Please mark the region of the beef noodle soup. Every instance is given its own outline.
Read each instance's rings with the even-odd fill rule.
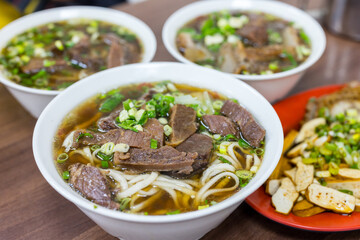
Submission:
[[[269,14],[258,12],[235,12],[221,11],[198,17],[188,23],[179,30],[176,39],[176,44],[179,51],[185,58],[197,64],[229,73],[251,75],[265,75],[289,70],[294,68],[305,61],[311,53],[310,39],[302,29],[296,26],[293,22],[289,22]]]
[[[13,38],[1,51],[0,60],[0,67],[7,78],[21,85],[38,89],[53,90],[60,90],[65,88],[82,78],[102,70],[122,65],[141,61],[142,55],[142,48],[141,43],[137,36],[128,29],[124,27],[101,21],[96,20],[78,19],[72,19],[65,21],[55,22],[33,28],[26,31]]]
[[[164,81],[156,83],[146,83],[121,87],[93,97],[80,105],[64,118],[57,132],[54,142],[54,159],[60,174],[71,187],[84,197],[96,204],[123,212],[151,215],[177,214],[209,207],[229,197],[249,183],[261,165],[264,152],[265,131],[256,121],[251,114],[234,99],[230,99],[209,90]]]

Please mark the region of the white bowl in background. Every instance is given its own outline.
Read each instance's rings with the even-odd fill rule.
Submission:
[[[143,46],[143,53],[141,62],[150,62],[155,54],[156,50],[156,39],[151,29],[142,21],[126,13],[107,8],[84,6],[74,6],[69,7],[62,7],[41,11],[24,16],[10,23],[0,30],[0,49],[3,49],[11,39],[29,29],[34,27],[52,22],[60,21],[77,18],[93,19],[100,20],[126,27],[138,36]],[[37,118],[48,103],[57,95],[62,91],[48,90],[42,90],[23,86],[8,79],[0,71],[0,82],[4,84],[10,92],[17,100],[33,117]]]
[[[275,168],[282,152],[283,142],[283,133],[280,121],[272,106],[264,97],[251,87],[229,75],[210,69],[204,69],[190,65],[179,63],[165,63],[134,64],[118,67],[94,74],[75,84],[51,101],[41,114],[35,126],[33,137],[33,152],[38,167],[44,177],[55,190],[78,207],[88,216],[102,228],[110,234],[121,239],[167,239],[185,240],[198,239],[209,231],[217,226],[251,194],[263,184]],[[266,130],[266,139],[264,159],[259,171],[246,187],[229,198],[215,205],[205,209],[176,215],[154,216],[149,216],[130,214],[108,209],[100,206],[95,209],[93,203],[82,197],[65,182],[59,174],[54,163],[53,151],[53,140],[59,126],[65,116],[81,103],[100,92],[105,92],[123,85],[134,83],[151,82],[164,80],[171,80],[176,83],[182,83],[216,91],[230,98],[235,98],[252,113],[254,117]],[[97,83],[100,78],[102,82],[101,86]]]
[[[305,62],[293,69],[286,71],[269,75],[250,75],[226,73],[244,81],[252,86],[265,96],[266,99],[272,102],[282,98],[294,87],[306,70],[316,62],[320,58],[324,51],[326,44],[326,39],[325,34],[322,28],[315,19],[303,11],[290,5],[277,1],[252,1],[248,0],[240,1],[236,0],[222,1],[217,0],[213,1],[204,1],[192,3],[174,12],[167,20],[164,25],[162,32],[162,39],[166,48],[174,58],[181,62],[200,66],[188,60],[177,50],[176,43],[177,31],[190,21],[199,16],[226,9],[232,11],[236,10],[247,11],[260,11],[274,15],[286,20],[295,22],[298,26],[302,27],[311,40],[312,53]]]

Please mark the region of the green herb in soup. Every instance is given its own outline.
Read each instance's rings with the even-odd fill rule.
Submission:
[[[292,23],[269,14],[258,12],[235,12],[221,11],[198,17],[188,23],[179,30],[177,35],[176,42],[177,48],[184,57],[193,62],[206,67],[217,69],[224,72],[239,74],[254,75],[262,75],[271,74],[288,70],[296,67],[305,61],[311,53],[310,39],[303,30],[298,28]]]
[[[156,83],[147,83],[126,86],[95,96],[82,104],[67,115],[60,126],[54,142],[54,158],[60,174],[71,187],[90,201],[108,208],[130,213],[149,215],[172,215],[207,208],[229,197],[248,184],[259,169],[263,158],[265,130],[258,124],[250,113],[238,103],[214,92],[185,85],[179,85],[167,81]]]
[[[40,89],[55,90],[60,90],[69,86],[80,79],[102,70],[126,64],[138,62],[141,60],[142,50],[140,41],[136,35],[124,27],[97,20],[75,19],[71,20],[51,23],[34,28],[20,34],[11,40],[2,50],[0,58],[0,65],[6,77],[21,85]]]

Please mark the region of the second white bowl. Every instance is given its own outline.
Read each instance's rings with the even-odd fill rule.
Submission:
[[[222,1],[217,0],[213,1],[201,1],[190,4],[174,12],[167,20],[164,25],[162,33],[162,38],[165,46],[172,56],[181,62],[197,65],[181,55],[176,46],[176,38],[178,30],[190,21],[197,17],[221,10],[240,11],[260,11],[274,15],[286,20],[294,22],[302,28],[311,40],[312,53],[305,62],[294,69],[269,75],[252,75],[234,74],[226,73],[244,81],[252,86],[265,96],[266,99],[273,102],[283,97],[294,87],[306,70],[316,62],[320,58],[324,51],[326,44],[325,34],[318,22],[309,15],[303,11],[290,5],[276,1],[240,1],[236,0]]]
[[[150,62],[155,54],[156,50],[156,39],[150,28],[142,21],[126,13],[111,9],[98,7],[80,6],[76,6],[74,7],[64,7],[41,11],[20,18],[12,22],[0,30],[0,49],[6,46],[9,41],[16,36],[27,30],[47,23],[60,21],[77,18],[93,19],[100,20],[126,27],[138,36],[143,46],[143,53],[141,62]],[[4,84],[10,92],[33,117],[37,118],[48,103],[57,95],[62,91],[48,90],[41,90],[20,85],[13,82],[8,79],[0,72],[0,82]]]

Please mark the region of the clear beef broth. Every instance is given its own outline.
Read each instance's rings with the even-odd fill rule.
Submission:
[[[60,90],[69,86],[78,80],[97,72],[113,67],[133,63],[140,62],[142,57],[142,48],[141,43],[137,36],[129,30],[124,27],[102,21],[82,19],[74,19],[70,20],[51,23],[28,30],[12,39],[1,51],[0,62],[4,74],[11,80],[21,85],[40,89],[55,90]]]
[[[200,65],[226,72],[238,74],[253,75],[265,75],[289,70],[296,67],[305,61],[311,53],[310,39],[302,29],[298,27],[293,23],[269,14],[258,12],[235,12],[221,11],[198,17],[183,26],[178,32],[176,40],[176,44],[179,51],[185,58]]]
[[[211,140],[211,154],[207,156],[207,167],[203,168],[196,172],[186,175],[172,175],[175,171],[156,171],[159,176],[156,181],[135,194],[121,198],[117,197],[121,189],[117,177],[106,172],[110,169],[117,171],[128,178],[147,176],[155,171],[138,171],[129,165],[118,165],[115,160],[116,153],[112,153],[112,158],[107,161],[107,166],[102,165],[104,160],[90,161],[84,152],[84,148],[88,147],[92,155],[97,148],[93,148],[94,145],[79,146],[67,152],[63,144],[69,134],[74,131],[82,129],[83,133],[100,134],[105,134],[109,131],[105,131],[98,126],[98,120],[111,115],[117,109],[125,107],[127,99],[142,99],[146,94],[155,90],[163,92],[155,94],[148,102],[156,98],[156,94],[164,96],[175,96],[174,99],[180,100],[179,96],[192,96],[198,100],[204,94],[208,94],[210,100],[214,106],[218,103],[224,103],[227,98],[215,92],[186,85],[159,82],[161,83],[148,83],[125,86],[107,93],[97,95],[82,103],[63,119],[54,139],[54,159],[60,175],[64,175],[75,164],[94,166],[105,176],[110,193],[111,201],[116,205],[115,209],[131,213],[155,215],[174,214],[197,210],[211,206],[229,197],[246,185],[252,179],[241,176],[237,176],[234,168],[233,175],[229,176],[225,174],[211,185],[211,189],[219,189],[234,188],[227,191],[214,192],[202,200],[195,197],[202,187],[201,180],[206,169],[219,163],[232,165],[227,159],[229,154],[225,153],[225,158],[220,158],[216,153],[220,151],[222,143],[227,142],[237,145],[239,140],[243,144],[247,144],[243,137],[237,138],[230,138],[226,140],[224,136],[218,136],[202,123],[202,116],[197,114],[196,120],[197,128],[195,134],[207,134]],[[108,113],[99,111],[106,100],[118,93],[123,96],[121,103]],[[237,151],[241,150],[246,154],[252,154],[258,150],[257,158],[262,159],[264,147],[264,142],[258,147],[249,146],[242,148],[238,147]],[[104,205],[88,196],[71,181],[72,176],[70,170],[70,179],[65,179],[76,191],[96,204]],[[69,156],[65,162],[58,162],[58,156],[65,153]],[[157,120],[163,118],[170,124],[171,112],[162,117],[156,116]],[[164,126],[164,140],[166,146],[171,140],[171,135],[167,137]],[[191,188],[177,192],[176,188],[191,184]],[[239,162],[245,166],[245,162],[238,153],[235,153]],[[82,136],[72,140],[81,142],[90,136]],[[173,183],[182,185],[177,187],[172,185],[168,188],[162,186]],[[120,126],[121,113],[115,120]],[[217,107],[215,114],[220,114],[220,108]],[[201,108],[192,104],[187,104],[193,108]],[[141,210],[137,210],[142,203],[145,203]],[[130,147],[129,153],[133,154],[134,149]],[[155,192],[146,197],[146,192]],[[155,151],[164,147],[157,146]],[[124,208],[124,200],[128,201]],[[242,166],[235,169],[241,170]],[[142,110],[140,105],[138,111]],[[146,123],[142,126],[146,128]],[[128,180],[130,185],[132,180]],[[232,176],[236,176],[236,180]],[[168,181],[165,185],[164,181]]]

